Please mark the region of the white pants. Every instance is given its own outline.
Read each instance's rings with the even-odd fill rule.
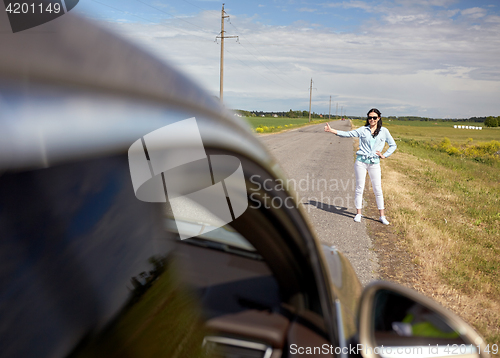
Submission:
[[[356,160],[354,167],[356,178],[355,203],[356,209],[362,209],[362,200],[365,183],[366,176],[367,170],[370,177],[378,209],[380,210],[384,209],[384,202],[382,189],[381,182],[381,169],[380,164],[369,164]]]

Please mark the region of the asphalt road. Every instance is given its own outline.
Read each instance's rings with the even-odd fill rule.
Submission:
[[[353,221],[356,211],[354,204],[355,177],[354,172],[354,138],[342,138],[330,133],[324,132],[324,124],[300,128],[281,133],[261,136],[262,142],[266,145],[277,160],[289,180],[289,185],[294,188],[304,208],[317,235],[321,242],[329,245],[333,245],[348,257],[363,285],[378,277],[378,262],[364,223],[357,223]],[[350,130],[350,125],[348,121],[334,121],[329,123],[333,128],[341,130]]]

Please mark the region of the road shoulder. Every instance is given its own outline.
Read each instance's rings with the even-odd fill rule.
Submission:
[[[365,212],[367,232],[372,242],[374,251],[378,259],[379,265],[378,275],[380,279],[398,283],[410,288],[415,288],[415,282],[419,282],[419,267],[415,263],[415,258],[406,247],[393,226],[389,225],[384,225],[378,221],[379,214],[372,188],[371,182],[367,179],[364,194],[364,198],[366,203]],[[388,205],[387,218],[391,221],[390,210],[390,205]]]

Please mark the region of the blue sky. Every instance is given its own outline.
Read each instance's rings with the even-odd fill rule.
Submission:
[[[500,1],[413,0],[379,0],[311,1],[289,0],[259,1],[225,1],[225,9],[231,19],[224,24],[228,35],[239,35],[239,41],[226,39],[224,97],[227,107],[249,110],[287,111],[308,109],[310,79],[314,82],[313,111],[328,113],[330,96],[332,96],[332,114],[336,107],[345,109],[348,115],[364,115],[369,108],[378,107],[384,115],[410,115],[455,118],[500,114]],[[220,31],[222,1],[202,0],[81,0],[75,10],[97,20],[114,31],[147,49],[188,75],[214,96],[219,95],[220,42],[213,41]]]

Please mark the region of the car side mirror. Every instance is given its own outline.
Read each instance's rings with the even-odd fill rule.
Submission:
[[[360,302],[358,319],[359,329],[359,347],[364,358],[413,357],[435,357],[485,358],[490,356],[485,350],[484,339],[471,327],[456,315],[441,306],[436,302],[422,295],[415,291],[389,282],[377,281],[368,285],[363,292]]]

